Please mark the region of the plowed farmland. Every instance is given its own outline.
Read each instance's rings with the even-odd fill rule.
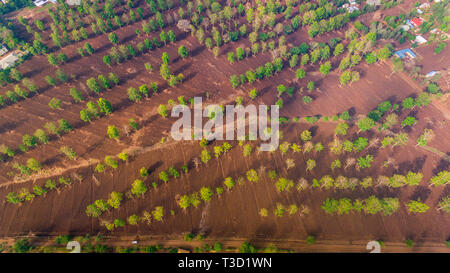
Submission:
[[[398,59],[394,52],[411,46],[414,41],[398,42],[398,36],[387,37],[382,33],[395,31],[386,17],[408,14],[415,9],[413,1],[370,7],[362,0],[357,13],[348,13],[340,1],[295,1],[262,1],[260,10],[254,1],[129,1],[100,1],[95,5],[87,0],[77,7],[58,4],[12,13],[8,17],[27,46],[38,40],[48,49],[30,55],[10,72],[11,79],[0,87],[3,103],[0,107],[0,236],[5,239],[14,237],[51,238],[62,235],[80,236],[101,233],[113,243],[137,236],[163,244],[193,247],[181,239],[187,234],[199,234],[230,246],[246,241],[261,247],[273,242],[279,247],[299,251],[365,251],[365,244],[372,240],[385,241],[386,251],[403,252],[406,239],[415,242],[412,251],[448,252],[449,230],[449,178],[450,146],[448,68],[450,62],[448,40],[430,40],[414,49],[416,59]],[[174,140],[169,133],[176,118],[169,115],[173,106],[181,102],[192,108],[191,99],[200,96],[204,105],[278,105],[280,109],[280,146],[273,152],[259,151],[261,140]],[[11,101],[11,91],[28,88],[23,79],[31,80],[37,90]],[[86,38],[74,39],[73,30],[81,32],[81,28],[88,32]],[[427,23],[432,22],[428,15],[434,11],[432,6],[422,16]],[[447,45],[439,54],[434,51],[441,42]],[[304,244],[307,237],[315,237],[316,244]],[[433,70],[439,75],[429,79],[424,75]],[[101,98],[111,105],[110,111],[102,107]],[[82,99],[77,101],[70,89],[77,90]],[[61,120],[67,121],[71,128],[62,129]],[[187,56],[181,55],[181,46],[188,50]],[[87,109],[88,121],[80,113]],[[22,43],[21,51],[31,50]],[[96,91],[92,84],[93,80],[100,87]],[[170,70],[167,77],[163,72],[164,67]],[[14,71],[22,76],[14,80]],[[351,248],[352,244],[361,244],[360,248]],[[47,141],[38,132],[42,129]],[[119,80],[112,80],[111,73]]]

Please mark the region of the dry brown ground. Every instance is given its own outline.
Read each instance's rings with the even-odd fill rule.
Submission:
[[[429,188],[427,184],[429,178],[440,170],[448,169],[448,163],[434,153],[415,147],[415,140],[425,128],[433,128],[437,136],[429,145],[448,154],[448,143],[441,140],[450,139],[448,115],[442,113],[449,107],[444,101],[436,102],[424,109],[411,111],[419,121],[410,132],[410,145],[406,147],[371,151],[375,158],[372,168],[358,172],[352,168],[344,171],[336,171],[333,176],[363,177],[369,175],[400,173],[405,174],[409,170],[424,172],[424,182],[417,188],[341,191],[324,191],[312,190],[304,192],[277,193],[273,181],[263,175],[257,184],[246,183],[195,209],[189,208],[185,213],[175,204],[176,196],[199,190],[202,186],[221,187],[225,177],[241,175],[250,168],[276,169],[279,174],[296,180],[300,177],[312,178],[330,174],[329,164],[336,158],[325,151],[314,157],[318,165],[312,174],[305,172],[305,161],[311,156],[256,153],[247,158],[242,157],[242,148],[235,143],[231,152],[195,169],[191,160],[202,151],[196,142],[156,144],[169,131],[173,119],[161,119],[156,112],[158,105],[183,94],[186,98],[210,92],[210,97],[205,101],[225,104],[233,101],[237,95],[243,96],[253,87],[262,93],[255,103],[273,104],[276,100],[276,85],[290,83],[298,87],[305,86],[309,80],[315,80],[319,88],[311,95],[316,99],[306,106],[297,92],[290,100],[286,96],[282,115],[290,118],[320,114],[330,116],[350,109],[356,116],[366,114],[384,100],[397,102],[420,91],[401,75],[395,74],[389,77],[391,70],[387,62],[369,66],[365,64],[357,66],[362,80],[350,86],[342,87],[338,85],[338,74],[333,72],[325,78],[316,72],[319,67],[309,68],[307,78],[298,83],[293,83],[294,71],[288,68],[274,77],[232,90],[228,79],[231,74],[241,73],[270,61],[270,54],[262,54],[231,65],[226,58],[227,51],[240,45],[241,41],[224,46],[221,56],[216,59],[193,38],[172,28],[177,34],[179,41],[110,68],[103,64],[102,59],[111,45],[105,35],[88,39],[97,52],[91,57],[77,58],[76,48],[83,44],[70,45],[62,50],[73,60],[62,67],[67,74],[77,74],[77,80],[54,88],[49,88],[42,77],[56,70],[48,64],[46,56],[34,57],[19,68],[22,73],[36,82],[41,87],[40,94],[11,106],[0,109],[0,135],[3,143],[15,148],[20,142],[23,134],[30,134],[50,120],[66,119],[76,127],[75,131],[16,157],[13,161],[24,162],[31,157],[39,159],[52,175],[77,173],[84,179],[67,188],[51,192],[30,202],[19,205],[3,203],[0,208],[0,236],[35,234],[85,234],[105,231],[98,220],[87,217],[84,212],[87,205],[100,198],[106,199],[111,191],[126,192],[139,173],[139,169],[144,166],[152,172],[147,184],[156,180],[159,172],[174,165],[178,168],[188,163],[192,172],[148,192],[144,198],[124,201],[119,209],[103,214],[102,219],[124,218],[159,205],[164,205],[166,216],[163,222],[155,222],[150,225],[127,226],[111,234],[118,237],[132,234],[177,237],[186,232],[203,230],[213,238],[226,238],[233,247],[232,238],[243,238],[260,243],[266,238],[288,241],[277,247],[307,251],[303,243],[297,243],[309,234],[315,234],[322,243],[317,243],[317,251],[365,251],[364,242],[380,238],[388,242],[402,242],[406,237],[424,243],[423,249],[417,251],[445,251],[440,244],[448,238],[449,216],[433,209],[422,215],[410,215],[403,206],[392,217],[356,215],[328,216],[319,206],[328,197],[365,198],[373,194],[380,197],[397,196],[402,202],[419,197],[433,208],[448,191],[448,187]],[[115,105],[116,111],[111,115],[87,125],[79,120],[79,112],[84,105],[73,104],[68,92],[69,87],[76,87],[92,100],[98,98],[89,93],[84,83],[87,78],[113,71],[122,79],[121,85],[101,94]],[[320,121],[317,125],[290,124],[283,127],[287,141],[299,141],[299,132],[310,128],[314,133],[313,142],[329,143],[336,123]],[[186,81],[178,87],[168,88],[157,72],[149,74],[144,69],[144,62],[150,62],[156,67],[164,50],[172,56],[171,70],[185,75]],[[89,159],[103,160],[104,156],[117,154],[130,146],[146,149],[116,170],[109,169],[103,174],[93,173],[95,163]],[[8,192],[43,184],[47,178],[43,177],[14,184],[6,174],[11,170],[12,161],[0,166],[0,197],[2,201]],[[135,87],[153,81],[160,83],[166,90],[140,103],[129,103],[125,90],[131,86]],[[121,128],[133,117],[144,126],[138,133],[115,142],[106,138],[106,127],[111,124]],[[305,204],[312,210],[310,215],[278,218],[271,211],[277,202],[285,204]],[[145,38],[137,38],[133,31],[140,26],[139,22],[116,31],[122,42],[135,44]],[[59,154],[58,150],[63,144],[72,147],[80,157],[80,162],[69,162]],[[304,29],[288,37],[288,43],[296,45],[309,40]],[[186,60],[176,58],[179,45],[185,45],[194,55]],[[52,110],[46,105],[53,96],[64,101],[63,110]],[[398,164],[398,169],[381,167],[388,157],[393,157]],[[284,160],[295,157],[297,168],[286,170]],[[319,37],[322,42],[343,35],[342,31]],[[269,208],[270,216],[264,219],[258,215],[259,208]],[[407,251],[399,245],[392,243],[392,252]],[[374,137],[383,135],[370,132],[359,135]],[[348,136],[353,140],[357,135],[353,129]],[[439,244],[436,248],[425,248],[435,243]],[[175,210],[175,216],[170,216],[169,210]],[[362,242],[347,244],[347,240]],[[12,86],[1,88],[2,93]],[[402,119],[410,113],[403,112]]]

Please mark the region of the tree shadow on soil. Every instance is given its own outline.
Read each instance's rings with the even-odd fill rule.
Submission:
[[[194,57],[195,57],[203,51],[204,51],[206,47],[204,46],[199,46],[197,47],[193,50],[190,52],[189,56],[193,58]]]
[[[136,34],[132,33],[134,34],[131,34],[127,36],[120,41],[122,45],[123,44],[133,40],[135,38]]]
[[[417,186],[412,194],[409,199],[412,200],[416,200],[420,199],[422,201],[420,202],[425,202],[431,193],[431,191],[429,187],[419,186]]]
[[[413,161],[405,161],[399,164],[399,168],[398,168],[400,172],[405,174],[409,171],[418,172],[420,172],[422,169],[427,157],[425,154],[424,156],[415,158]]]
[[[23,75],[24,78],[31,78],[36,75],[40,73],[41,71],[42,73],[42,69],[34,69],[36,70],[32,70],[25,73]]]
[[[81,59],[82,58],[81,55],[77,54],[78,55],[74,55],[67,60],[67,63],[70,63]],[[84,56],[87,57],[89,56]]]
[[[191,68],[192,63],[189,62],[189,63],[184,64],[176,70],[174,72],[175,76],[176,75],[183,72],[185,70],[189,68],[190,66]]]
[[[438,173],[449,169],[450,168],[450,164],[446,159],[442,158],[439,162],[439,163],[436,168],[432,170],[433,175],[437,175]],[[450,152],[447,152],[446,156],[450,156]]]
[[[143,128],[145,127],[154,121],[157,120],[158,116],[159,115],[152,115],[151,117],[143,121],[142,120],[141,127]]]
[[[197,74],[197,72],[194,72],[189,74],[184,78],[183,82],[186,82],[194,78]]]
[[[13,130],[24,123],[26,120],[27,119],[22,119],[15,122],[8,122],[0,125],[0,134],[5,133],[5,132]]]
[[[48,158],[42,162],[41,161],[41,165],[45,166],[49,166],[50,167],[57,163],[61,161],[61,157],[58,155]]]
[[[157,162],[153,164],[147,168],[149,174],[154,173],[161,165],[162,167],[162,161],[157,161]]]

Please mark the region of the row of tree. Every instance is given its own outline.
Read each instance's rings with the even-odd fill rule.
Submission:
[[[65,177],[61,176],[58,180],[50,179],[46,180],[43,186],[38,185],[34,186],[31,192],[26,188],[22,188],[17,192],[10,192],[6,197],[6,201],[13,204],[18,204],[27,201],[32,201],[35,197],[40,196],[45,196],[46,193],[56,189],[58,189],[58,185],[65,187],[69,186],[72,182],[70,178]]]

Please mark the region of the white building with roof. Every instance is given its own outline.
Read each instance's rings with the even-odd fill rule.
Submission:
[[[49,2],[54,3],[52,4],[56,4],[57,2],[57,0],[37,0],[33,2],[36,6],[41,7],[39,6],[43,6]]]
[[[0,56],[2,56],[8,52],[8,49],[3,45],[1,45],[0,48]]]
[[[419,44],[422,44],[427,42],[427,41],[423,36],[419,35],[417,35],[415,39],[415,42]]]
[[[66,2],[68,5],[77,6],[81,5],[81,0],[66,0]]]
[[[12,66],[18,61],[20,56],[15,52],[11,52],[11,53],[7,55],[1,59],[0,60],[0,67],[1,69],[5,69]]]

